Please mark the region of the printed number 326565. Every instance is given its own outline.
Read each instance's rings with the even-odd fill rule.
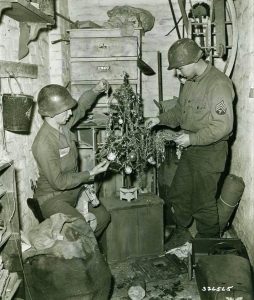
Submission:
[[[202,291],[208,291],[206,292],[212,291],[216,292],[227,291],[231,291],[233,288],[233,286],[225,287],[213,287],[215,286],[211,287],[209,286],[207,287],[203,286],[202,289]]]

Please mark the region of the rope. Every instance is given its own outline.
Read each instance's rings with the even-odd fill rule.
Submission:
[[[238,201],[237,204],[233,206],[227,203],[223,200],[221,196],[220,195],[220,200],[226,205],[232,208],[236,207],[238,205]]]

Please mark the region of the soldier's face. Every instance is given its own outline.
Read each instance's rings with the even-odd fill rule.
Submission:
[[[72,110],[70,109],[68,110],[56,115],[55,117],[54,115],[55,121],[58,123],[56,124],[62,125],[66,124],[66,123],[71,115],[72,115]]]
[[[177,71],[180,71],[181,75],[186,78],[189,79],[191,79],[196,76],[195,63],[190,64],[186,65],[185,65],[178,68],[177,67]]]

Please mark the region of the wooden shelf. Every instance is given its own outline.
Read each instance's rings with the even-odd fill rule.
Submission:
[[[5,195],[7,191],[6,190],[3,186],[0,185],[0,199]]]
[[[93,149],[93,146],[88,144],[83,143],[79,143],[78,146],[79,149]]]
[[[19,62],[7,61],[0,60],[0,77],[9,77],[11,73],[12,74],[15,74],[16,77],[31,78],[35,79],[36,78],[38,77],[38,66],[34,64],[23,63]]]
[[[7,226],[7,228],[5,232],[3,233],[2,238],[0,242],[0,248],[8,241],[12,234],[10,228],[9,230],[9,226]]]
[[[25,0],[8,0],[10,1],[5,0],[3,1],[1,0],[0,3],[1,6],[6,5],[9,3],[11,4],[11,8],[8,8],[8,7],[4,9],[4,13],[8,16],[20,22],[44,23],[45,23],[53,25],[55,22],[54,18],[45,14],[41,11]]]
[[[0,172],[4,170],[10,166],[12,165],[13,161],[11,161],[9,162],[1,164],[0,162]]]

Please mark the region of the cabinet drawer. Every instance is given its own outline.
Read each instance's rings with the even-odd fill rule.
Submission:
[[[103,78],[107,80],[123,79],[126,71],[129,75],[129,79],[138,79],[137,60],[114,60],[116,61],[105,60],[87,61],[79,59],[81,60],[71,60],[71,81],[86,80],[99,80]]]
[[[108,38],[104,37],[98,38],[94,38],[88,37],[90,38],[79,38],[71,39],[70,44],[70,51],[71,57],[114,57],[129,56],[133,56],[133,57],[137,56],[137,37],[114,37]]]
[[[71,93],[74,99],[78,100],[82,93],[87,90],[91,89],[94,85],[90,84],[72,84],[71,87]],[[109,99],[107,95],[103,94],[105,95],[100,96],[96,103],[96,106],[97,108],[102,107],[107,107]],[[120,86],[120,84],[111,84],[112,90],[113,93],[117,88],[121,87]],[[133,89],[136,94],[137,92],[137,85],[135,84],[131,84],[131,86]]]

